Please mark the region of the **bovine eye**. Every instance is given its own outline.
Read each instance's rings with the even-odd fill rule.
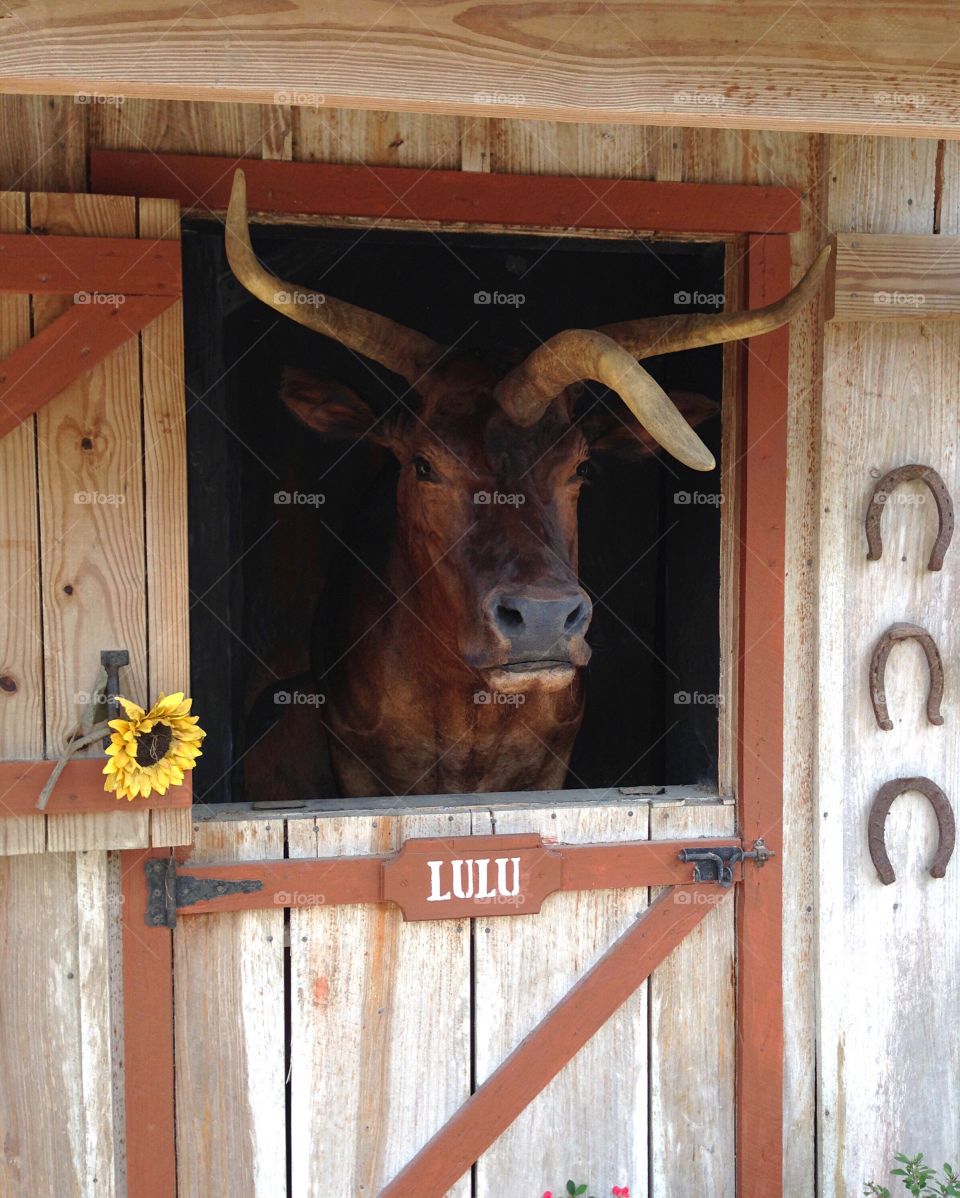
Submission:
[[[579,463],[576,469],[576,475],[583,479],[591,479],[594,473],[592,464],[588,458]]]
[[[420,480],[430,480],[433,476],[433,471],[430,463],[423,455],[416,455],[413,460],[416,477]]]

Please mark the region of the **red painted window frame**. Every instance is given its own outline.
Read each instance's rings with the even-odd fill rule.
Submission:
[[[737,893],[737,990],[736,1149],[738,1198],[768,1198],[781,1193],[783,1084],[782,873],[784,585],[789,329],[784,327],[745,344],[739,462],[740,548],[737,822],[745,844],[762,837],[775,856],[761,869],[748,869]],[[592,230],[616,228],[712,239],[719,235],[745,238],[747,306],[757,308],[782,296],[790,287],[789,234],[800,230],[801,196],[789,188],[497,175],[95,150],[91,154],[91,191],[175,199],[194,213],[223,213],[235,165],[246,171],[249,209],[285,214],[538,227]],[[127,1160],[130,1198],[166,1198],[176,1193],[173,1036],[172,932],[144,926],[144,859],[170,850],[123,852],[125,1012],[130,1023],[150,1028],[150,1036],[126,1037]]]

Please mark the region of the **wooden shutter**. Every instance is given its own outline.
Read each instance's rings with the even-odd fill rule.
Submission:
[[[150,702],[162,691],[189,690],[185,409],[179,255],[155,244],[179,241],[179,202],[113,196],[0,192],[0,400],[0,505],[0,575],[4,580],[0,617],[0,854],[176,845],[190,842],[190,787],[130,803],[103,793],[99,747],[69,765],[42,815],[33,807],[42,785],[82,719],[104,649],[128,649],[131,663],[120,672],[120,692],[139,702]],[[62,239],[102,239],[84,255]],[[117,240],[143,241],[143,254],[129,254]],[[42,342],[32,340],[69,311],[70,315]],[[112,302],[104,296],[107,283],[114,294],[112,327],[104,323]],[[3,393],[3,384],[16,376],[18,387]],[[75,278],[75,294],[68,294],[63,280]]]

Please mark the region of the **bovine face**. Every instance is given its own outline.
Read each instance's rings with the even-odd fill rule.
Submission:
[[[298,417],[329,436],[362,434],[389,448],[399,461],[391,586],[471,672],[498,691],[568,687],[591,654],[585,638],[591,615],[591,602],[577,580],[577,502],[585,480],[590,449],[586,436],[570,417],[570,404],[561,396],[533,428],[521,429],[508,420],[493,398],[493,380],[475,363],[462,361],[435,372],[422,386],[422,405],[416,414],[407,409],[377,422],[358,398],[340,387],[329,389],[289,375],[283,397]]]

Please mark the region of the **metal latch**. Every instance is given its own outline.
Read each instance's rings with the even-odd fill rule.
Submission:
[[[175,858],[148,859],[144,865],[147,883],[147,901],[145,922],[148,926],[175,928],[177,910],[201,902],[231,894],[256,892],[263,889],[262,879],[231,879],[199,878],[178,875]]]
[[[755,860],[759,866],[775,855],[766,845],[762,838],[755,841],[752,849],[747,851],[737,846],[720,846],[710,849],[681,849],[679,854],[680,859],[685,862],[694,862],[693,882],[698,883],[713,882],[728,888],[733,882],[733,866],[744,860]]]

